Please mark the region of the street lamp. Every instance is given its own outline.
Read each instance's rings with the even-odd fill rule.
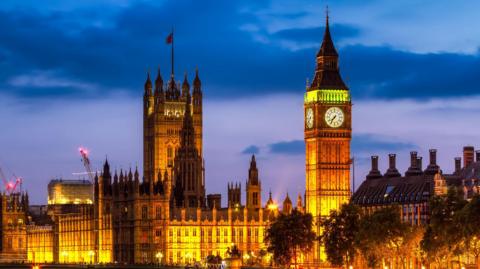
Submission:
[[[160,252],[157,252],[155,256],[157,258],[159,266],[160,265],[161,265],[162,260],[163,256],[164,255]]]
[[[94,251],[90,250],[88,253],[88,254],[90,258],[90,262],[92,265],[93,261],[93,258],[95,254]]]
[[[68,256],[68,252],[66,251],[62,251],[63,261],[65,264],[66,262],[66,260]]]
[[[189,264],[192,257],[192,254],[190,252],[186,253],[186,257],[185,255],[187,261],[186,264]]]

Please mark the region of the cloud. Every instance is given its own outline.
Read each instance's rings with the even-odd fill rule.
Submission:
[[[290,141],[282,141],[274,143],[273,143],[269,145],[270,153],[276,154],[297,155],[304,155],[305,153],[305,145],[303,140],[294,140]]]
[[[320,27],[298,28],[291,28],[278,31],[272,34],[272,37],[280,39],[284,39],[296,42],[305,42],[311,44],[316,44],[317,48],[319,42],[323,36],[325,29],[324,25]],[[357,36],[360,34],[360,29],[350,25],[342,24],[335,24],[331,27],[331,31],[334,36],[337,43],[345,38],[349,38]]]
[[[399,141],[399,138],[386,137],[380,134],[355,134],[352,139],[351,148],[354,154],[360,154],[363,152],[369,152],[373,150],[378,151],[385,151],[394,153],[398,151],[405,150],[414,150],[418,148],[418,146],[412,143]]]
[[[95,90],[98,88],[96,85],[89,83],[73,80],[60,77],[54,74],[54,72],[45,72],[41,71],[39,72],[33,72],[30,74],[26,74],[15,76],[9,79],[7,83],[12,86],[16,87],[41,88],[71,88],[80,90],[85,91],[90,91]]]
[[[259,147],[254,145],[250,145],[241,152],[243,154],[249,154],[247,155],[258,154],[260,152],[260,148]]]
[[[146,71],[160,66],[165,81],[169,73],[169,48],[163,40],[171,29],[171,24],[175,25],[176,74],[188,71],[191,80],[195,66],[199,66],[206,99],[226,99],[289,93],[302,93],[305,78],[312,76],[315,66],[315,53],[321,42],[323,29],[318,23],[287,24],[276,27],[274,31],[267,31],[257,11],[271,8],[268,3],[259,6],[251,1],[243,2],[223,1],[219,3],[191,1],[169,1],[161,3],[137,2],[115,7],[113,12],[103,15],[98,6],[84,6],[79,10],[73,8],[44,11],[34,9],[0,10],[0,27],[5,30],[0,32],[0,68],[0,91],[23,97],[52,97],[76,94],[77,98],[88,97],[104,98],[105,94],[121,91],[136,97],[141,96]],[[339,45],[341,71],[356,100],[379,98],[387,99],[410,98],[428,99],[437,97],[460,96],[470,96],[478,93],[475,70],[480,68],[479,54],[432,53],[420,54],[400,50],[387,46]],[[332,25],[333,39],[338,43],[366,34],[367,29],[349,22],[336,22]],[[59,73],[61,77],[48,77],[51,87],[24,87],[25,83],[9,83],[27,75],[49,74],[52,69]],[[290,11],[265,12],[270,20],[282,19],[296,21],[312,14],[294,9]],[[266,39],[259,43],[256,34]],[[205,20],[204,17],[215,17],[215,20]],[[84,93],[78,89],[92,88]],[[29,78],[30,83],[35,82],[34,78]]]
[[[405,150],[414,150],[418,148],[418,146],[412,143],[398,141],[398,138],[391,137],[387,137],[381,134],[354,134],[352,140],[351,147],[353,154],[361,154],[365,152],[371,152],[372,150],[379,151],[395,152]],[[290,141],[282,141],[273,143],[268,145],[271,154],[301,155],[305,155],[305,144],[303,140],[292,140]]]

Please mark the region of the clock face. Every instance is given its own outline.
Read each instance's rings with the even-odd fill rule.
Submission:
[[[344,120],[344,114],[342,110],[340,108],[336,107],[331,107],[326,111],[325,116],[325,120],[327,124],[331,127],[336,128],[341,126]]]
[[[311,128],[313,127],[314,115],[312,108],[308,108],[306,112],[306,124],[307,128]]]

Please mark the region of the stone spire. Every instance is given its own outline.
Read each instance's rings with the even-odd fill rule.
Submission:
[[[309,90],[326,89],[339,89],[348,90],[348,88],[343,81],[340,75],[338,65],[338,54],[333,42],[330,32],[329,25],[329,16],[327,11],[326,19],[326,23],[325,30],[322,43],[320,48],[317,54],[317,65],[314,78],[310,86]]]
[[[144,91],[145,96],[151,96],[152,94],[152,83],[150,77],[150,73],[148,70],[147,74],[147,78],[145,82],[144,87],[145,93]]]

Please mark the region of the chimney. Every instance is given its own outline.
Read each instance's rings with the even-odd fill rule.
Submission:
[[[461,168],[461,157],[456,157],[455,160],[455,173],[456,173],[460,172]]]
[[[389,169],[396,169],[396,154],[389,154]]]
[[[371,170],[373,171],[377,171],[378,169],[378,156],[371,156]]]
[[[382,175],[378,169],[378,156],[371,156],[371,170],[367,176],[366,178],[369,179],[378,178],[382,177]]]
[[[438,150],[434,149],[430,149],[429,151],[430,157],[430,165],[435,165],[437,164],[436,151]]]
[[[417,157],[417,152],[415,151],[411,151],[410,154],[411,162],[410,166],[407,171],[406,170],[405,176],[414,176],[422,174],[421,165],[421,157]]]
[[[413,168],[411,169],[417,168],[417,162],[418,164],[417,157],[417,152],[415,151],[411,151],[410,154],[411,159],[411,163],[410,168]]]
[[[422,168],[422,157],[417,157],[417,167],[420,171],[424,170]]]
[[[435,149],[430,149],[429,152],[430,162],[425,171],[426,174],[433,175],[440,171],[440,167],[437,164],[437,150]]]
[[[466,167],[472,163],[474,162],[474,147],[472,146],[465,146],[463,149],[464,167]]]
[[[390,177],[400,177],[401,175],[398,171],[396,167],[396,154],[389,154],[389,167],[386,173],[385,172],[385,176]]]
[[[477,150],[476,153],[476,162],[480,162],[480,150]]]

